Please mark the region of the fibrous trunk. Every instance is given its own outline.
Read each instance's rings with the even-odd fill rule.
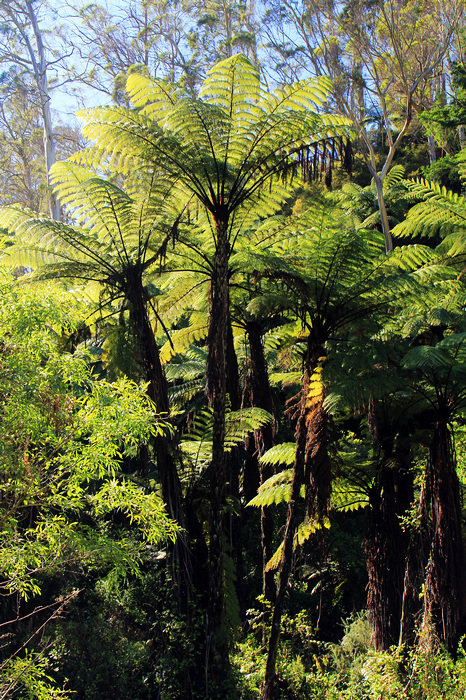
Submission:
[[[369,407],[369,425],[372,435],[377,441],[382,452],[374,481],[369,497],[369,525],[365,543],[367,559],[368,584],[367,591],[367,611],[372,630],[371,641],[376,650],[386,650],[399,641],[402,616],[408,542],[407,534],[402,529],[399,516],[403,515],[410,506],[413,496],[412,480],[409,468],[409,441],[396,434],[396,429],[385,415],[380,416],[375,405],[372,401]]]
[[[403,593],[404,586],[406,539],[401,527],[398,516],[397,489],[397,468],[385,461],[380,470],[376,494],[372,494],[370,500],[371,510],[369,528],[366,543],[368,582],[367,609],[372,631],[371,642],[376,650],[386,650],[399,641]]]
[[[169,410],[168,387],[161,363],[157,343],[147,313],[144,289],[137,274],[134,279],[128,281],[126,292],[130,308],[130,321],[138,341],[141,360],[146,379],[149,383],[148,388],[148,395],[156,405],[158,412],[168,418]],[[183,530],[175,546],[176,571],[174,572],[179,584],[179,592],[185,599],[189,597],[189,589],[192,581],[190,556],[185,533],[186,526],[181,485],[175,463],[170,450],[168,435],[157,436],[155,445],[158,471],[162,492],[162,497],[170,517],[178,523]]]
[[[278,580],[269,641],[265,675],[262,691],[262,700],[273,698],[276,686],[276,663],[281,623],[286,593],[293,560],[293,546],[298,520],[301,486],[305,484],[307,493],[306,498],[308,514],[310,509],[317,520],[324,516],[324,499],[330,495],[330,484],[324,481],[329,475],[325,428],[325,415],[323,409],[323,388],[320,392],[310,391],[312,377],[324,354],[322,346],[311,338],[308,344],[303,381],[303,385],[296,430],[296,447],[290,499],[288,506],[286,526],[278,575]]]
[[[262,330],[258,321],[248,323],[247,331],[250,354],[249,392],[251,405],[264,409],[272,415],[274,409],[272,396],[262,340]],[[273,554],[274,513],[271,507],[263,506],[261,510],[261,537],[263,568],[263,594],[266,600],[273,602],[276,591],[273,571],[266,568]],[[262,484],[273,475],[274,470],[272,465],[260,463],[260,457],[273,446],[273,425],[269,423],[254,431],[253,454],[251,459],[258,467],[260,484]],[[247,498],[251,498],[256,494],[250,493]]]
[[[446,421],[438,420],[430,447],[426,467],[426,485],[430,498],[432,538],[425,585],[424,626],[428,642],[432,647],[437,639],[452,651],[457,641],[459,625],[465,609],[464,574],[464,554],[461,530],[461,510],[458,478],[449,429]]]
[[[207,622],[206,677],[211,678],[218,686],[224,679],[224,671],[228,661],[227,642],[221,633],[223,601],[223,584],[224,564],[223,560],[225,529],[225,503],[227,492],[228,472],[224,449],[227,375],[226,362],[228,314],[229,309],[228,294],[228,256],[229,250],[227,221],[221,221],[216,224],[217,242],[216,253],[211,283],[211,299],[208,341],[207,374],[206,392],[213,414],[212,460],[210,468],[210,512],[209,535],[208,587]]]

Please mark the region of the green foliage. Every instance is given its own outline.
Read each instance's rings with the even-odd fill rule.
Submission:
[[[274,475],[265,481],[258,489],[258,494],[248,504],[249,506],[264,507],[289,501],[291,493],[292,469],[286,469]],[[302,487],[302,495],[304,495],[304,487]],[[293,452],[293,461],[294,459],[294,450]]]
[[[69,700],[73,697],[70,691],[58,688],[48,671],[48,662],[40,655],[26,652],[25,656],[20,658],[13,658],[0,665],[0,698],[19,697],[23,700],[47,700],[56,699]]]
[[[325,102],[330,86],[326,79],[308,80],[269,92],[261,81],[259,72],[246,57],[237,54],[222,61],[209,70],[196,100],[175,85],[133,74],[128,80],[129,95],[136,109],[104,108],[82,112],[84,134],[96,143],[77,157],[95,169],[105,166],[128,175],[155,169],[160,178],[169,178],[171,187],[188,199],[193,196],[205,207],[202,217],[208,212],[218,221],[219,217],[234,216],[236,226],[245,228],[249,222],[275,214],[288,194],[284,180],[299,168],[297,155],[311,142],[346,133],[348,122],[342,118],[319,113],[317,108]],[[208,215],[206,229],[212,228]],[[235,231],[228,231],[234,242]]]
[[[395,232],[401,236],[423,236],[442,245],[404,245],[385,255],[374,184],[364,188],[348,182],[336,199],[317,186],[293,206],[293,177],[310,178],[310,166],[337,152],[333,138],[347,136],[348,121],[323,112],[333,88],[327,79],[311,79],[269,90],[253,62],[238,53],[210,68],[196,98],[181,86],[150,78],[146,70],[135,70],[127,81],[126,106],[83,111],[84,135],[93,142],[70,161],[55,165],[50,176],[65,213],[61,223],[14,206],[0,211],[0,225],[9,230],[5,259],[34,268],[33,280],[61,277],[80,282],[83,301],[57,287],[4,283],[0,300],[0,408],[3,439],[0,448],[0,591],[32,609],[39,595],[50,600],[83,587],[67,619],[56,623],[46,655],[24,650],[1,667],[5,680],[17,673],[19,697],[66,697],[66,677],[78,696],[184,699],[203,696],[209,669],[204,668],[205,602],[212,592],[212,561],[223,561],[223,610],[220,636],[231,643],[242,624],[238,593],[264,563],[252,546],[244,558],[249,571],[242,571],[235,527],[243,516],[241,487],[249,476],[253,489],[269,466],[281,469],[262,484],[248,505],[284,511],[290,498],[296,444],[290,440],[301,395],[305,348],[316,350],[306,406],[319,399],[328,420],[323,434],[313,435],[309,420],[306,472],[314,470],[308,444],[336,445],[323,467],[332,479],[331,516],[336,527],[323,535],[331,520],[305,517],[294,535],[294,588],[287,597],[278,663],[281,697],[320,700],[428,699],[453,696],[455,686],[464,693],[464,660],[402,648],[379,654],[369,649],[370,629],[362,613],[345,623],[343,641],[335,646],[335,620],[361,602],[361,552],[362,508],[376,508],[381,469],[396,465],[383,454],[401,449],[400,426],[405,417],[406,451],[420,454],[418,426],[444,396],[450,417],[462,419],[466,395],[463,268],[466,216],[463,198],[427,181],[404,182],[402,165],[395,165],[384,179],[384,194],[392,222],[399,221],[408,203],[416,203]],[[224,446],[219,414],[205,408],[206,360],[216,363],[223,353],[210,357],[216,329],[231,330],[240,370],[238,380],[247,404],[251,359],[244,336],[254,323],[268,364],[276,416],[256,407],[226,412]],[[153,476],[164,471],[163,456],[152,470],[149,447],[174,430],[166,415],[162,420],[138,379],[158,356],[166,366],[173,420],[182,436],[159,453],[179,460],[181,485],[175,499],[187,538],[177,541],[180,528],[168,519]],[[250,637],[239,642],[234,661],[238,672],[217,694],[226,698],[259,698],[266,653],[255,635],[266,630],[271,611],[263,597]],[[92,320],[97,351],[108,380],[92,375],[90,352],[74,342],[84,314]],[[153,344],[152,359],[139,357],[142,325],[134,320],[136,307]],[[276,550],[264,570],[277,568],[283,550],[278,524],[269,544]],[[280,424],[276,445],[256,461],[273,421]],[[211,460],[216,439],[229,454],[228,470]],[[228,315],[211,319],[220,291],[229,302]],[[216,552],[212,522],[226,527]],[[305,492],[321,475],[306,473]],[[374,410],[384,411],[383,437]],[[176,555],[171,560],[164,549],[176,541]],[[241,446],[246,442],[249,454],[243,471]],[[233,364],[214,368],[224,378]],[[279,423],[284,412],[293,426]],[[187,561],[185,580],[178,566]],[[149,457],[137,471],[142,452]],[[179,485],[175,465],[170,476]]]
[[[141,443],[163,430],[157,420],[154,408],[142,388],[127,380],[112,384],[93,378],[85,355],[77,353],[73,355],[61,354],[56,347],[57,334],[51,331],[49,324],[72,329],[72,297],[60,291],[58,306],[53,306],[54,290],[43,303],[43,289],[34,290],[3,283],[0,322],[3,334],[2,345],[1,405],[4,437],[0,454],[0,472],[4,497],[0,511],[1,531],[2,589],[27,597],[39,593],[41,572],[57,571],[64,561],[81,561],[81,565],[94,565],[100,559],[111,562],[121,574],[137,566],[141,543],[113,535],[103,527],[94,531],[81,523],[83,513],[99,521],[103,514],[118,511],[126,515],[147,542],[158,543],[176,536],[176,527],[168,520],[159,497],[120,477],[122,454],[133,454]]]
[[[406,237],[422,236],[431,237],[438,235],[444,237],[459,230],[461,241],[465,235],[461,231],[466,225],[465,201],[462,196],[450,191],[438,184],[419,179],[413,182],[405,182],[414,199],[422,199],[409,209],[406,219],[395,227],[393,231],[395,236]]]
[[[285,699],[291,697],[301,700],[396,700],[458,700],[463,697],[466,686],[466,666],[461,647],[458,658],[455,662],[445,651],[425,652],[421,646],[408,652],[404,647],[394,648],[386,652],[376,652],[370,649],[370,627],[364,613],[351,617],[344,624],[344,636],[339,644],[323,644],[316,641],[303,612],[294,619],[285,616],[283,628],[284,640],[277,664],[281,681],[281,693],[277,697]],[[238,644],[233,660],[241,674],[242,698],[260,698],[260,687],[264,671],[262,650],[251,633],[246,640]]]
[[[68,609],[66,617],[49,635],[52,643],[48,656],[58,680],[69,678],[67,685],[74,696],[94,700],[110,696],[124,699],[149,700],[155,695],[166,700],[184,700],[189,692],[185,683],[198,660],[197,647],[203,624],[201,611],[195,598],[191,598],[189,618],[179,613],[173,591],[173,582],[162,558],[157,559],[149,553],[138,577],[131,577],[125,581],[110,574],[101,573],[86,582],[85,589]]]
[[[213,425],[212,411],[208,408],[197,413],[189,432],[181,439],[180,448],[189,459],[193,469],[199,472],[210,463],[212,451]],[[226,413],[226,425],[225,450],[230,451],[236,446],[242,444],[247,436],[255,430],[266,424],[271,422],[272,418],[268,412],[256,407],[251,408],[245,408],[238,411],[231,411]]]

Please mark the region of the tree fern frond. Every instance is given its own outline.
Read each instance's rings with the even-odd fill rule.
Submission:
[[[296,550],[298,546],[302,546],[309,538],[310,536],[323,527],[328,528],[330,527],[330,522],[328,518],[324,517],[319,521],[307,518],[301,523],[299,525],[293,539],[293,550]],[[279,567],[283,550],[283,543],[281,543],[265,567],[265,571],[273,571]]]
[[[270,374],[269,379],[271,386],[281,386],[285,387],[294,384],[302,384],[302,372],[291,372],[273,372]]]
[[[357,488],[353,482],[343,478],[338,478],[333,481],[332,488],[331,507],[337,511],[350,512],[369,506],[369,496],[367,492]]]
[[[416,198],[424,200],[417,203],[409,210],[405,220],[394,228],[393,233],[397,236],[433,236],[437,234],[444,236],[455,231],[455,228],[466,228],[466,212],[465,199],[441,186],[418,178],[415,182],[405,182],[408,189]]]
[[[184,360],[178,364],[168,364],[165,369],[165,373],[168,381],[182,380],[183,381],[190,381],[198,378],[205,373],[205,361],[197,360],[182,359]]]
[[[167,341],[160,350],[160,359],[162,364],[166,364],[174,355],[182,353],[188,346],[206,338],[208,331],[208,325],[204,314],[195,313],[191,317],[190,322],[188,327],[177,330],[171,332],[170,337],[171,342]]]
[[[273,476],[264,482],[259,488],[257,495],[246,505],[257,507],[266,507],[271,505],[289,501],[291,492],[292,469],[287,469]],[[304,486],[301,495],[304,496]]]
[[[205,380],[204,377],[185,381],[181,384],[170,387],[168,391],[169,395],[170,404],[180,408],[187,405],[194,397],[204,392],[205,388]]]
[[[183,437],[179,447],[193,460],[197,467],[206,466],[211,460],[212,449],[213,427],[212,412],[210,408],[196,413],[194,424],[190,426],[190,432]],[[227,412],[225,420],[225,451],[230,451],[238,445],[242,444],[249,434],[272,421],[272,417],[267,411],[254,407],[232,412]]]
[[[404,176],[405,169],[404,165],[398,164],[391,167],[384,179],[383,185],[386,191],[393,186],[393,185],[402,181]]]

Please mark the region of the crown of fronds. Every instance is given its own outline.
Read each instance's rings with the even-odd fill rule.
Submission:
[[[177,217],[176,210],[169,207],[165,191],[154,181],[144,193],[130,195],[111,182],[93,175],[83,168],[68,162],[54,164],[51,173],[54,189],[74,224],[57,222],[33,212],[16,207],[1,208],[0,213],[0,224],[15,234],[15,244],[6,251],[12,265],[22,264],[37,269],[36,276],[44,278],[65,277],[97,282],[123,292],[131,274],[142,276],[155,262],[163,258],[170,238],[176,236]]]
[[[350,122],[338,116],[321,114],[318,110],[327,99],[330,89],[330,82],[324,78],[302,81],[269,93],[261,81],[259,73],[246,57],[237,54],[220,62],[210,70],[197,98],[189,96],[173,85],[134,74],[128,78],[128,91],[135,109],[101,108],[80,112],[84,122],[83,133],[96,144],[76,157],[95,168],[102,166],[103,158],[107,166],[127,174],[150,170],[162,173],[194,194],[208,210],[214,212],[223,207],[232,212],[251,197],[266,202],[269,194],[265,185],[275,175],[281,179],[309,165],[309,147],[317,142],[321,160],[337,157],[335,144],[329,147],[330,140],[347,134]]]

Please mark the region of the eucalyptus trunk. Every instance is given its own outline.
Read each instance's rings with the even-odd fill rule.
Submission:
[[[46,167],[46,174],[48,189],[48,194],[50,201],[50,214],[53,219],[59,221],[61,218],[60,204],[50,185],[50,179],[49,172],[56,159],[51,112],[50,107],[50,99],[47,74],[47,64],[42,35],[34,8],[33,4],[30,0],[26,0],[26,7],[33,31],[37,48],[37,57],[28,39],[27,45],[33,69],[34,77],[38,88],[43,124],[43,138]]]
[[[383,190],[383,179],[376,174],[373,174],[374,181],[376,186],[377,199],[381,221],[383,236],[384,234],[386,253],[388,253],[393,250],[393,241],[390,228]]]

